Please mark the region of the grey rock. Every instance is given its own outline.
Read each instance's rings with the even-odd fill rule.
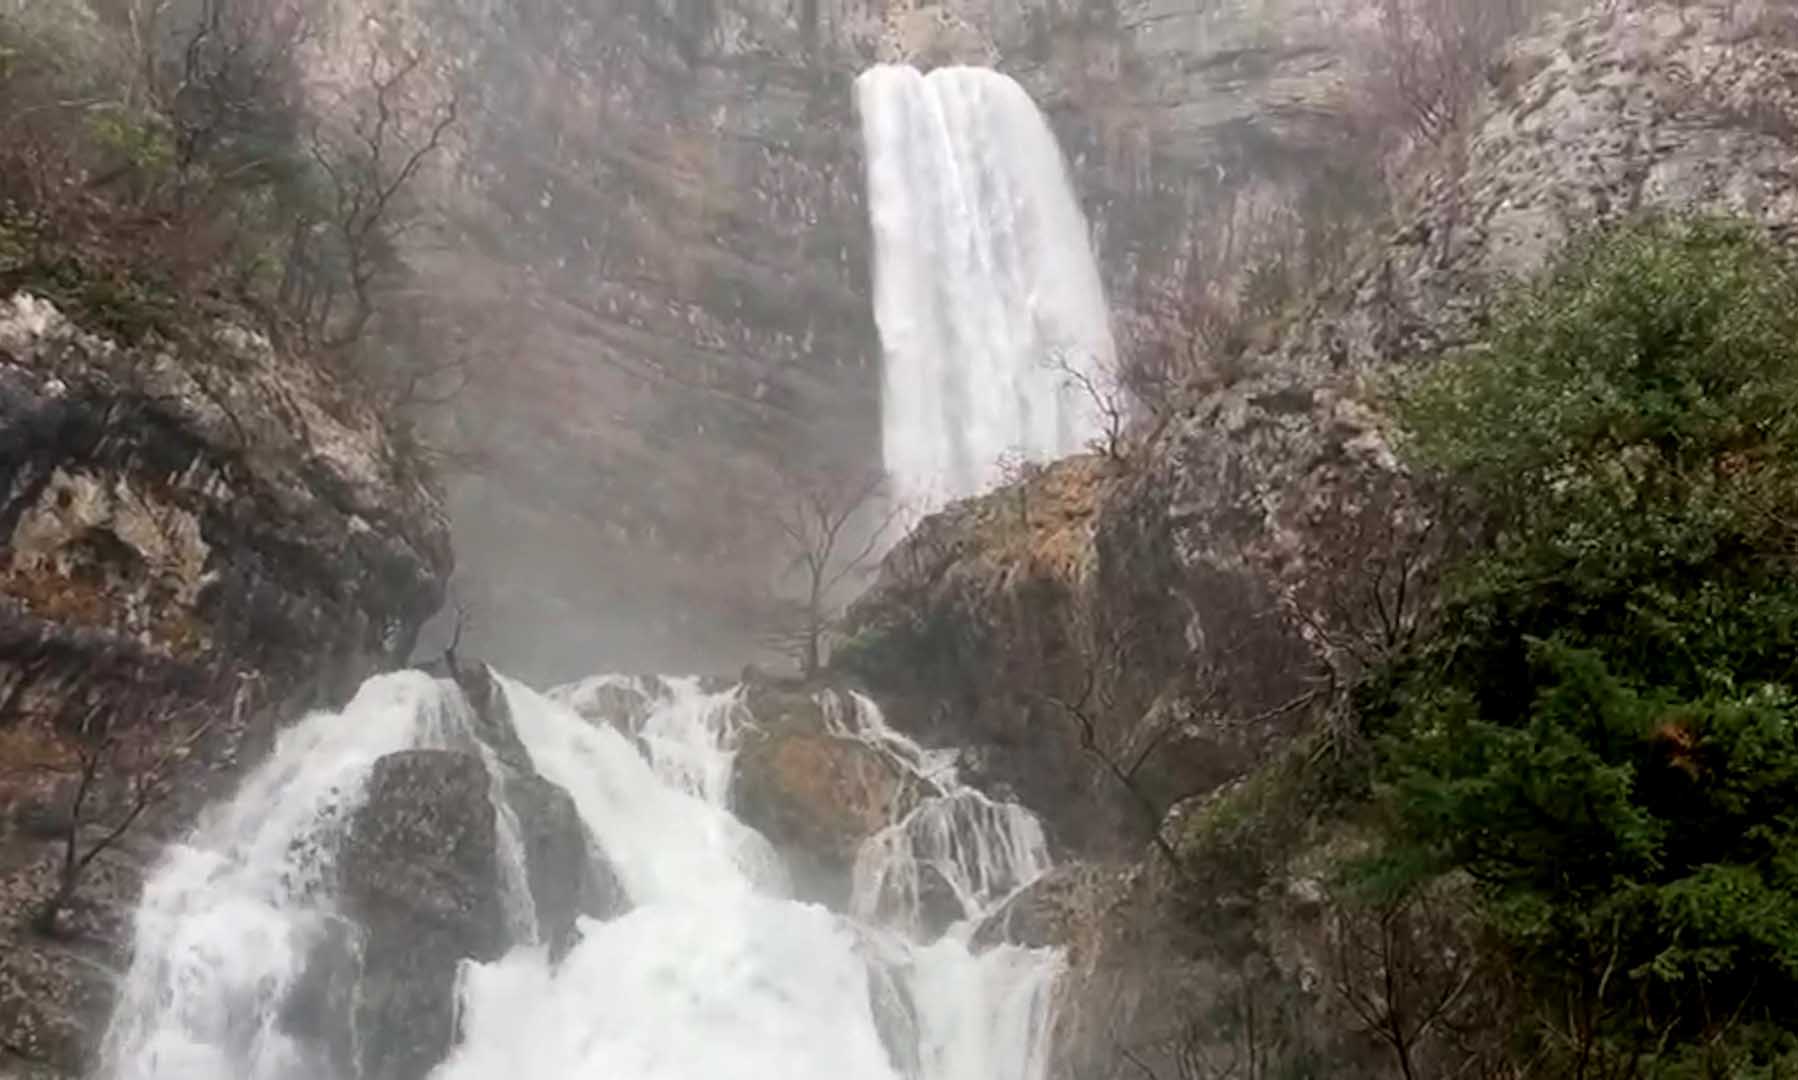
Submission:
[[[552,959],[559,959],[576,940],[578,915],[607,920],[628,908],[628,899],[614,870],[603,858],[594,858],[597,847],[579,816],[569,792],[539,776],[510,777],[505,783],[505,796],[519,823],[525,848],[529,883],[541,937],[550,947]]]
[[[478,757],[448,751],[416,750],[389,755],[377,761],[364,806],[356,813],[340,860],[343,907],[365,932],[354,1029],[361,1034],[361,1075],[374,1080],[417,1080],[442,1059],[453,1041],[455,969],[462,960],[491,961],[507,947],[502,888],[496,857],[496,817],[489,795],[489,776]]]

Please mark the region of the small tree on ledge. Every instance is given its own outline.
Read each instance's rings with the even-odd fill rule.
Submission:
[[[90,706],[78,723],[67,763],[56,771],[69,773],[73,781],[66,810],[57,817],[55,827],[61,853],[52,890],[33,915],[32,928],[47,937],[61,933],[60,918],[74,900],[87,871],[99,856],[119,843],[138,824],[144,813],[174,793],[174,772],[213,723],[208,719],[185,729],[170,730],[175,720],[165,712],[131,722],[118,709],[105,702]]]
[[[783,603],[764,636],[765,643],[795,657],[805,678],[815,675],[822,665],[822,641],[831,621],[832,597],[847,578],[870,569],[900,514],[900,506],[886,500],[885,476],[880,470],[850,471],[826,470],[793,473],[784,477],[785,490],[775,503],[773,522],[781,535],[787,559],[781,581],[799,578],[800,598]]]

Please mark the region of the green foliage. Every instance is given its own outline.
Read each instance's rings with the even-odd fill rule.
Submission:
[[[163,175],[172,171],[175,158],[174,145],[166,122],[154,113],[132,111],[120,106],[95,109],[89,116],[88,125],[92,137],[101,148],[120,157],[132,168],[151,177]]]
[[[1786,256],[1745,226],[1715,221],[1647,221],[1587,239],[1501,307],[1483,355],[1452,357],[1425,374],[1405,401],[1406,448],[1415,465],[1464,491],[1482,519],[1485,542],[1452,579],[1440,633],[1362,689],[1362,718],[1381,739],[1381,800],[1390,821],[1382,871],[1415,881],[1457,870],[1479,882],[1483,914],[1543,1003],[1539,1043],[1573,1075],[1758,1076],[1791,1064],[1798,985],[1798,582],[1798,274]]]

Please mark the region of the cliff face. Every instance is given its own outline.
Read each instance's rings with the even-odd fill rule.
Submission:
[[[1306,823],[1290,773],[1327,747],[1344,691],[1366,664],[1400,643],[1428,604],[1444,543],[1430,493],[1418,489],[1393,455],[1380,402],[1393,376],[1449,347],[1476,353],[1485,313],[1511,277],[1534,271],[1576,231],[1642,211],[1742,214],[1789,240],[1798,209],[1788,163],[1795,146],[1798,24],[1775,6],[1641,3],[1554,19],[1513,45],[1457,153],[1435,161],[1402,225],[1369,250],[1344,285],[1314,297],[1277,341],[1250,352],[1236,381],[1197,396],[1121,461],[1075,461],[934,518],[887,559],[879,586],[857,606],[842,662],[895,702],[895,720],[934,738],[990,746],[987,771],[1045,813],[1058,841],[1090,862],[1046,882],[989,932],[1015,940],[1067,942],[1075,951],[1060,1034],[1065,1075],[1124,1074],[1113,1040],[1170,1075],[1181,1053],[1226,1060],[1244,1050],[1241,1009],[1280,1020],[1280,1054],[1330,1063],[1333,1075],[1380,1074],[1379,1049],[1331,991],[1331,941],[1316,874],[1354,837]],[[1278,873],[1243,872],[1270,852]],[[1168,854],[1194,866],[1191,877],[1169,871]],[[1165,851],[1143,846],[1156,827]]]
[[[83,1069],[106,1017],[113,973],[130,946],[128,918],[146,862],[273,732],[275,724],[309,706],[338,699],[366,674],[405,659],[420,624],[440,602],[451,563],[441,500],[382,419],[311,362],[282,354],[228,316],[184,315],[156,331],[20,290],[0,301],[0,738],[0,935],[0,1076],[34,1068],[73,1073]],[[83,856],[117,828],[123,831],[82,873],[81,886],[48,935],[27,926],[56,887],[69,835]]]
[[[876,61],[991,64],[1021,79],[1050,117],[1073,167],[1126,353],[1181,371],[1203,362],[1193,342],[1205,319],[1245,306],[1237,251],[1277,234],[1283,245],[1258,278],[1274,295],[1335,257],[1336,236],[1379,211],[1392,137],[1356,97],[1374,30],[1364,5],[1265,0],[1261,3],[1014,5],[715,2],[659,4],[634,0],[549,0],[495,13],[450,3],[416,5],[415,17],[459,57],[466,113],[457,213],[445,253],[419,259],[425,291],[450,300],[443,315],[479,330],[497,359],[478,365],[456,408],[460,432],[480,453],[453,486],[466,592],[479,612],[471,631],[491,655],[527,675],[570,677],[601,667],[724,665],[745,652],[753,597],[779,562],[775,535],[761,511],[781,472],[802,463],[877,460],[879,348],[870,313],[863,165],[850,88],[854,75]],[[570,628],[552,649],[530,627],[548,609]]]

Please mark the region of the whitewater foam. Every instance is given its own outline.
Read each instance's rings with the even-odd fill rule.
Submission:
[[[626,887],[631,910],[607,921],[581,919],[573,948],[554,962],[532,927],[513,926],[514,949],[493,964],[465,963],[458,981],[458,1043],[433,1080],[555,1080],[601,1076],[645,1080],[1041,1080],[1058,953],[1005,946],[977,952],[967,943],[976,924],[1048,863],[1039,840],[1002,808],[963,788],[944,752],[924,750],[892,730],[866,698],[825,699],[836,735],[878,747],[928,791],[907,821],[947,821],[946,830],[897,822],[890,841],[874,842],[885,880],[897,879],[907,861],[927,858],[955,881],[966,918],[933,942],[906,920],[840,913],[790,899],[774,849],[728,810],[736,738],[752,721],[737,690],[708,692],[693,680],[616,681],[607,685],[636,697],[631,709],[594,721],[602,706],[569,693],[547,696],[500,678],[516,732],[537,772],[568,790],[595,846]],[[354,1031],[299,1037],[285,1028],[288,1001],[317,951],[355,938],[355,929],[335,908],[327,886],[335,850],[379,757],[408,747],[468,747],[476,725],[455,686],[411,672],[372,679],[341,714],[314,714],[289,731],[233,798],[215,807],[151,877],[139,914],[136,956],[108,1036],[104,1076],[123,1080],[314,1080],[352,1075]],[[505,768],[482,749],[497,777]]]

